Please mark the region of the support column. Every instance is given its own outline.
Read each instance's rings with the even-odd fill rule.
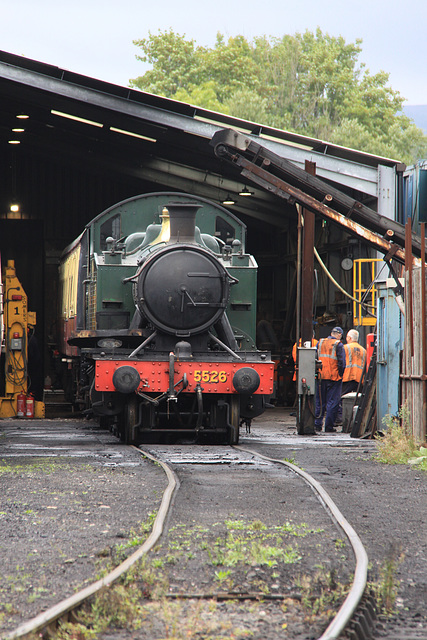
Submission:
[[[313,299],[314,251],[315,214],[307,209],[303,209],[302,258],[301,264],[300,295],[301,304],[300,309],[300,325],[297,329],[296,334],[301,337],[301,344],[312,341],[313,333]],[[315,409],[315,390],[310,388],[308,395],[299,393],[301,386],[298,381],[303,372],[299,367],[298,348],[297,351],[297,368],[298,366],[297,387],[298,400],[297,407],[297,430],[300,435],[313,435],[315,431],[314,419]],[[305,171],[314,176],[316,172],[316,163],[305,160]]]

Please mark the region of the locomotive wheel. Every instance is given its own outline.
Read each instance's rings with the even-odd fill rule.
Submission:
[[[227,429],[228,433],[227,434],[228,444],[233,445],[238,444],[239,440],[240,413],[240,397],[237,395],[232,395],[229,399],[229,424]]]
[[[136,396],[131,396],[125,405],[124,414],[124,442],[127,444],[138,444],[138,430],[136,426],[138,422],[138,409],[139,405]]]

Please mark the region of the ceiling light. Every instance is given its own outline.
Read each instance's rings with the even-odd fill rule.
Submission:
[[[13,201],[10,205],[10,211],[13,212],[19,212],[20,208],[19,204],[17,202]]]
[[[151,142],[156,142],[157,140],[153,138],[149,137],[143,135],[113,127],[110,127],[110,131],[119,133],[133,137],[145,140]]]
[[[227,194],[227,196],[222,202],[222,204],[227,205],[233,205],[236,203],[230,194]]]
[[[16,144],[14,145],[20,144],[20,141],[18,140],[8,140],[8,143],[11,144]]]
[[[242,190],[239,192],[239,196],[245,196],[245,197],[254,195],[254,192],[251,192],[248,188],[247,186],[244,186]]]
[[[29,117],[29,115],[23,114],[20,114],[16,115],[16,118],[21,119],[28,119]]]
[[[23,132],[26,130],[23,128],[14,128],[13,127],[12,132],[19,133]]]
[[[90,120],[76,116],[66,113],[54,110],[51,110],[51,114],[59,116],[68,119],[86,124],[89,124],[96,127],[102,128],[103,124]]]

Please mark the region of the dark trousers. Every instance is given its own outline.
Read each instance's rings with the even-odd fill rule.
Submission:
[[[323,422],[323,418],[326,412],[325,421],[325,431],[332,430],[334,426],[341,398],[342,380],[335,381],[329,380],[322,380],[316,387],[316,410],[315,427],[321,430]]]

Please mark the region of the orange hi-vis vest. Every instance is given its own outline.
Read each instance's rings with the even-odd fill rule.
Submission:
[[[343,377],[343,382],[347,382],[353,380],[359,382],[362,377],[366,360],[366,350],[361,345],[356,342],[351,342],[343,346],[344,347],[346,358],[346,365]]]
[[[297,347],[296,343],[295,343],[292,349],[292,357],[295,364],[296,366],[297,354]],[[314,338],[312,338],[311,342],[311,346],[314,347],[317,345],[318,341]],[[296,381],[296,371],[295,369],[293,376],[293,381]],[[299,340],[299,345],[301,348],[302,341],[301,337]]]
[[[339,374],[337,354],[336,353],[338,344],[341,340],[329,337],[320,340],[318,346],[318,359],[321,360],[322,364],[321,376],[322,380],[332,380],[336,381],[341,380],[341,376]]]

